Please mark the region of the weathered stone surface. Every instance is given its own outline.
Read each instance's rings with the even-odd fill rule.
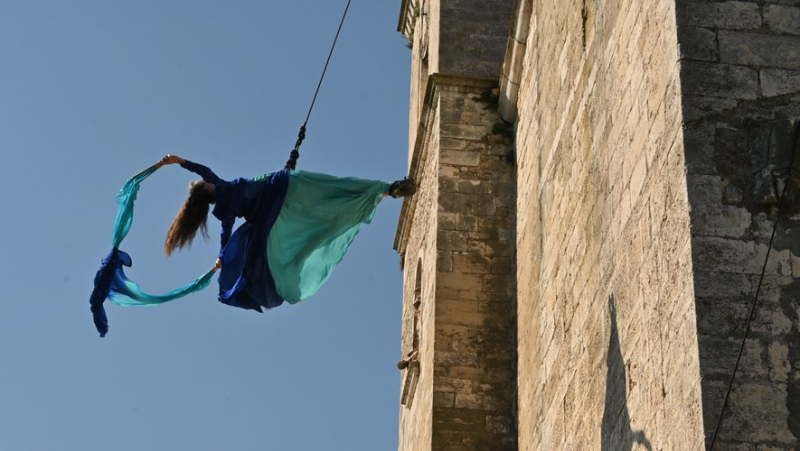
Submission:
[[[755,307],[753,319],[738,368],[734,390],[741,390],[739,395],[730,397],[716,443],[723,449],[790,448],[800,446],[800,427],[792,428],[792,390],[787,378],[792,371],[792,346],[783,346],[794,341],[787,336],[791,328],[786,306],[796,297],[794,283],[796,252],[800,251],[792,242],[799,217],[789,220],[795,213],[786,212],[778,227],[773,247],[769,248],[780,196],[786,183],[786,171],[796,142],[793,122],[780,119],[782,115],[791,114],[796,105],[784,108],[777,105],[800,101],[786,96],[797,91],[798,37],[790,34],[772,6],[763,5],[765,27],[756,32],[741,32],[712,28],[718,37],[720,63],[709,62],[698,72],[695,67],[682,72],[684,114],[689,123],[685,131],[685,153],[690,174],[687,178],[692,225],[692,262],[696,295],[696,307],[706,444],[708,445],[722,410],[722,403],[748,323],[749,313]],[[729,74],[728,82],[735,83],[738,76],[747,81],[731,90],[711,88],[696,73],[710,76],[716,72]],[[758,72],[758,91],[754,93],[748,71]],[[794,210],[794,188],[788,191],[785,207]],[[766,275],[763,285],[757,290],[762,268]],[[794,11],[783,11],[789,17]]]
[[[411,342],[414,292],[421,284],[420,383],[415,403],[401,411],[401,450],[703,449],[722,411],[722,401],[742,342],[745,349],[717,443],[719,449],[799,449],[800,440],[800,276],[800,175],[788,181],[785,172],[794,141],[794,126],[776,127],[770,121],[800,115],[798,0],[735,1],[725,0],[630,1],[431,0],[422,3],[430,50],[424,62],[415,36],[411,110],[412,169],[425,187],[404,213],[414,219],[404,250],[406,272],[403,353]],[[508,17],[514,4],[528,13],[513,19],[524,23],[524,57],[519,59],[517,121],[513,129],[498,121],[488,84],[468,77],[497,78],[508,36]],[[783,186],[790,187],[771,250],[769,243]],[[445,83],[423,71],[465,76]],[[757,302],[747,341],[742,341],[751,307]],[[767,274],[755,300],[764,260]]]
[[[737,99],[755,99],[758,95],[758,72],[747,67],[699,62],[686,61],[681,64],[681,79],[683,80],[684,94],[691,96],[697,95],[702,96],[723,97]]]
[[[800,36],[777,36],[754,33],[748,33],[724,31],[720,31],[718,35],[721,62],[729,64],[746,65],[758,67],[771,67],[796,70],[800,70]]]
[[[438,6],[441,10],[438,23],[438,67],[433,70],[444,74],[495,79],[499,76],[508,35],[508,25],[513,6],[513,1],[505,0],[493,0],[490,4],[473,0],[444,1]]]
[[[797,6],[797,2],[794,2],[795,6],[791,7],[779,5],[765,5],[763,14],[764,22],[768,29],[775,32],[796,35],[800,35],[800,7]]]
[[[767,442],[789,444],[796,443],[796,439],[786,427],[785,419],[789,414],[786,401],[787,394],[785,385],[769,385],[765,383],[750,383],[735,387],[731,394],[731,405],[749,406],[763,416],[754,418],[750,409],[729,409],[725,419],[727,426],[720,434],[721,438],[734,439],[741,441],[758,442]]]
[[[443,164],[448,164],[458,166],[478,166],[480,162],[480,154],[477,152],[471,152],[455,150],[443,150],[441,154],[440,161]]]
[[[592,32],[582,50],[581,2],[532,2],[531,29],[536,31],[527,44],[527,64],[523,69],[519,91],[517,141],[517,277],[519,356],[519,445],[522,450],[563,449],[637,449],[696,449],[703,439],[697,345],[691,277],[690,233],[684,158],[680,138],[681,110],[677,74],[688,63],[709,86],[702,92],[709,97],[732,91],[754,99],[758,92],[757,71],[732,67],[722,75],[716,66],[696,61],[679,63],[674,3],[613,2],[591,2]],[[680,48],[684,59],[716,61],[714,31],[702,28],[719,16],[697,15],[698,20],[683,29],[694,41]],[[715,12],[736,10],[760,23],[759,10],[743,2],[712,6]],[[713,176],[717,169],[712,156],[698,154],[694,162],[697,172]],[[739,237],[750,223],[743,220],[728,232]],[[664,408],[663,391],[670,392],[670,408]],[[713,178],[720,201],[722,184]],[[671,368],[681,368],[681,376],[669,374]],[[705,134],[715,137],[713,126]]]
[[[681,52],[681,59],[703,61],[717,61],[719,58],[719,51],[717,47],[717,39],[716,34],[713,30],[699,27],[684,26],[678,28],[678,32]]]
[[[737,100],[728,98],[712,97],[703,97],[702,93],[698,93],[698,95],[683,99],[684,121],[692,121],[717,116],[734,109],[738,106]]]
[[[687,177],[688,193],[692,203],[693,209],[691,218],[692,222],[693,233],[697,236],[742,237],[751,224],[751,214],[746,208],[727,205],[723,204],[723,180],[717,176],[694,175]]]
[[[419,202],[413,212],[408,240],[405,244],[407,279],[422,280],[422,322],[419,393],[430,397],[429,410],[422,411],[417,400],[410,411],[401,411],[401,449],[513,449],[516,442],[513,402],[514,386],[507,382],[514,379],[515,349],[513,328],[514,310],[513,208],[514,202],[513,165],[497,157],[509,154],[509,141],[486,139],[500,119],[495,110],[485,107],[483,100],[491,85],[472,87],[461,85],[462,79],[439,77],[434,81],[426,118],[414,120],[429,123],[416,150],[418,164],[411,174],[437,186],[433,193],[418,194],[409,200]],[[403,343],[411,343],[414,293],[406,284]],[[492,46],[492,39],[475,39],[476,46]],[[425,432],[421,440],[412,435],[420,426]],[[436,265],[426,265],[432,251],[435,255]],[[421,267],[412,263],[421,256]],[[427,283],[436,288],[426,292]]]
[[[778,69],[763,69],[760,73],[760,78],[762,95],[769,97],[779,96],[794,93],[800,92],[800,71],[789,71]]]
[[[677,0],[677,17],[679,25],[687,25],[720,29],[743,30],[760,28],[761,23],[761,17],[758,4],[754,2],[735,1],[710,2],[686,0]]]

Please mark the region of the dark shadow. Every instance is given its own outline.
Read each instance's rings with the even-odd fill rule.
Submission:
[[[607,376],[605,402],[601,430],[601,451],[622,451],[632,449],[634,443],[640,444],[652,451],[652,446],[642,430],[632,430],[630,416],[627,406],[627,384],[625,364],[621,351],[614,297],[612,294],[608,299],[611,328],[607,358]]]

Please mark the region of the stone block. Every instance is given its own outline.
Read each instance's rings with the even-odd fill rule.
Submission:
[[[745,67],[726,64],[715,64],[702,62],[684,61],[681,66],[681,77],[683,81],[684,94],[690,96],[708,96],[739,99],[754,99],[758,97],[758,74],[755,70]]]
[[[458,124],[442,123],[440,127],[441,136],[443,137],[475,141],[481,140],[489,131],[488,129],[482,126]]]
[[[682,98],[683,110],[683,119],[688,122],[706,118],[710,116],[720,115],[734,109],[738,106],[738,102],[734,99],[721,98],[715,97],[705,97],[699,95],[695,96]]]
[[[796,439],[785,425],[789,414],[788,410],[786,385],[780,384],[768,385],[764,383],[747,383],[735,387],[730,396],[729,407],[726,412],[724,437],[740,441],[781,443],[788,444],[796,443]]]
[[[483,430],[485,426],[486,413],[484,412],[467,409],[462,409],[439,407],[435,407],[433,414],[433,424],[435,429],[443,431],[464,431]]]
[[[481,161],[481,157],[479,153],[475,152],[469,152],[461,150],[456,150],[442,149],[440,152],[440,162],[441,164],[457,166],[478,166]]]
[[[483,285],[483,277],[479,275],[471,274],[445,273],[440,273],[437,277],[437,289],[439,288],[469,291],[480,291]]]
[[[719,176],[696,175],[688,175],[687,180],[689,200],[691,207],[691,217],[694,236],[710,236],[738,238],[743,236],[750,226],[751,222],[751,213],[745,208],[723,204],[723,181]]]
[[[795,6],[793,7],[778,5],[765,5],[763,13],[764,23],[769,30],[783,34],[800,35],[800,8],[795,1]]]
[[[492,259],[491,258],[490,269],[491,274],[501,274],[506,275],[513,274],[515,261],[511,258],[507,257],[496,257]],[[798,266],[800,269],[800,259],[798,259]]]
[[[692,246],[694,267],[700,270],[707,271],[713,270],[741,274],[760,274],[763,264],[763,259],[766,255],[766,246],[757,250],[755,244],[751,241],[743,241],[713,237],[695,237],[692,241]],[[768,274],[776,274],[778,265],[774,262],[768,269]],[[758,257],[761,253],[765,254],[759,261]]]
[[[496,196],[489,194],[477,194],[471,196],[469,209],[467,211],[471,214],[478,216],[490,216],[494,215],[498,212],[498,208],[496,204]]]
[[[439,145],[440,149],[455,150],[463,150],[472,144],[470,142],[462,139],[451,138],[445,137],[440,137],[439,140]]]
[[[461,432],[455,431],[437,431],[439,430],[433,432],[433,437],[434,447],[446,445],[458,445],[462,443],[462,437]]]
[[[719,57],[719,51],[717,45],[717,36],[715,31],[706,28],[687,26],[682,26],[678,28],[678,38],[680,49],[680,59],[687,60],[706,61],[710,62],[717,61]]]
[[[705,378],[708,377],[726,377],[730,374],[734,365],[739,351],[740,341],[733,338],[723,338],[700,334],[698,337],[698,342],[701,366],[701,376]]]
[[[486,418],[486,430],[491,433],[495,433],[508,434],[514,432],[514,422],[512,418],[506,416],[496,415],[488,415]]]
[[[464,238],[463,234],[459,231],[445,230],[439,230],[437,234],[437,245],[439,249],[447,251],[455,251],[464,252],[469,250],[470,246]]]
[[[475,394],[455,393],[455,408],[462,409],[480,410],[488,412],[491,412],[502,409],[497,399],[490,395],[484,394]]]
[[[491,272],[491,261],[485,256],[478,254],[455,254],[453,257],[453,265],[454,271],[469,274],[487,274]]]
[[[453,272],[453,263],[452,252],[441,250],[437,254],[437,261],[436,272]]]
[[[761,92],[764,97],[773,97],[800,92],[800,71],[790,71],[778,69],[763,69],[760,73]]]
[[[510,241],[500,240],[495,241],[487,241],[484,243],[486,247],[487,256],[492,257],[508,257],[512,255],[512,246]]]
[[[452,393],[441,392],[434,390],[433,395],[433,407],[453,407],[454,405],[456,394]]]
[[[439,179],[440,192],[468,194],[480,194],[487,193],[488,189],[488,183],[480,180],[465,180],[453,177],[444,177]]]
[[[463,393],[470,393],[473,391],[473,387],[477,385],[473,380],[444,377],[437,377],[435,390],[440,392]]]
[[[713,175],[717,174],[717,164],[714,158],[714,143],[716,127],[712,124],[694,124],[684,128],[684,146],[685,160],[688,174],[693,175]]]
[[[720,55],[720,61],[727,64],[746,65],[754,67],[768,67],[795,70],[800,70],[800,36],[776,36],[763,34],[726,31],[720,31],[718,36]]]
[[[774,342],[769,345],[769,357],[770,379],[779,382],[788,382],[792,366],[789,360],[789,348],[787,344],[778,342]]]
[[[735,1],[712,2],[681,0],[677,2],[677,21],[678,25],[736,30],[758,29],[761,25],[761,15],[759,11],[759,5],[753,2]]]

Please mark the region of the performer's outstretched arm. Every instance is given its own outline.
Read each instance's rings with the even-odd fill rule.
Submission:
[[[170,164],[179,164],[184,168],[201,176],[206,183],[216,184],[220,182],[221,180],[211,169],[201,164],[190,161],[176,155],[167,154],[162,159],[160,163],[163,165]]]

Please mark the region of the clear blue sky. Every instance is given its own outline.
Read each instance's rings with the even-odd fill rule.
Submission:
[[[345,1],[0,0],[0,142],[3,201],[0,320],[0,449],[12,451],[91,450],[314,450],[379,451],[396,449],[397,438],[402,276],[393,242],[401,202],[385,199],[373,223],[363,229],[348,255],[322,290],[303,304],[281,306],[262,315],[217,303],[214,288],[163,306],[134,309],[107,304],[111,330],[105,339],[97,337],[88,308],[88,298],[100,259],[109,251],[117,190],[128,177],[171,152],[208,165],[224,178],[252,176],[282,168],[308,107]],[[355,0],[311,121],[299,168],[335,174],[394,180],[406,175],[409,53],[396,29],[400,0]],[[213,265],[218,245],[219,222],[210,222],[212,239],[167,260],[162,251],[164,235],[194,176],[175,165],[159,171],[142,185],[132,231],[122,246],[135,260],[127,274],[149,292],[163,293],[190,281]]]

